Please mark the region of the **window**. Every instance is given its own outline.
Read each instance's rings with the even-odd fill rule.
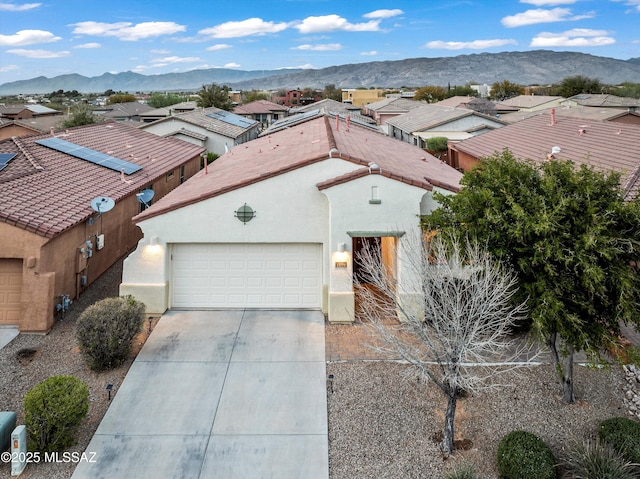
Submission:
[[[166,173],[166,181],[170,181],[172,180],[174,176],[174,172],[173,171]]]

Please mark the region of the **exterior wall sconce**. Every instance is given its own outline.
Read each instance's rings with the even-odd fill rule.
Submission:
[[[245,204],[236,210],[234,216],[246,225],[246,223],[250,221],[256,216],[256,212],[250,206],[245,203]]]
[[[335,268],[348,268],[348,260],[349,254],[346,247],[346,243],[338,243],[338,247],[337,251],[334,256],[334,264]]]
[[[158,244],[158,237],[156,236],[152,236],[150,240],[150,245],[153,246],[157,246]]]

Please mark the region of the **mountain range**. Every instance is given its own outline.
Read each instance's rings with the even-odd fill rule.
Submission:
[[[485,53],[433,58],[414,58],[395,61],[385,61],[340,65],[319,69],[269,70],[247,71],[218,68],[154,75],[145,75],[129,72],[114,74],[108,73],[95,77],[86,77],[79,74],[60,75],[52,78],[42,77],[0,84],[0,95],[47,93],[59,90],[100,93],[109,90],[128,92],[175,91],[195,91],[208,84],[215,83],[245,90],[252,89],[270,90],[300,88],[323,88],[331,83],[339,88],[378,87],[388,88],[413,87],[428,85],[450,86],[472,84],[489,84],[505,80],[524,85],[544,85],[561,82],[564,78],[580,75],[596,79],[605,84],[619,84],[625,82],[640,83],[640,58],[622,60],[573,52],[557,52],[545,50],[522,52]]]

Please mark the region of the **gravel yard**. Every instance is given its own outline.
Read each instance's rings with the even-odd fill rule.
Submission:
[[[468,446],[445,461],[439,451],[437,437],[443,425],[445,398],[435,386],[418,380],[403,363],[380,361],[337,361],[327,363],[327,374],[333,374],[333,390],[328,389],[330,479],[387,478],[441,478],[446,471],[463,461],[474,462],[483,478],[496,478],[495,454],[499,438],[512,430],[522,428],[537,434],[549,444],[558,457],[574,438],[582,439],[593,435],[601,419],[626,415],[623,400],[624,377],[620,369],[598,370],[577,367],[575,373],[577,404],[567,406],[560,401],[551,367],[540,366],[520,371],[505,389],[489,391],[459,400],[456,418],[457,435]],[[71,451],[84,451],[108,406],[106,384],[113,384],[115,395],[135,355],[120,368],[102,373],[90,372],[76,347],[74,332],[75,321],[84,308],[105,297],[116,296],[123,266],[120,260],[74,302],[65,319],[58,322],[49,335],[21,335],[0,351],[0,410],[18,411],[18,424],[23,423],[23,399],[27,391],[49,376],[63,374],[73,375],[88,383],[90,391],[89,415],[80,430],[78,443]],[[70,478],[76,465],[70,463],[29,464],[21,478],[63,479]],[[10,464],[0,464],[0,477],[10,477]],[[147,323],[136,344],[139,349],[148,335]],[[333,326],[327,326],[327,334],[331,335]]]

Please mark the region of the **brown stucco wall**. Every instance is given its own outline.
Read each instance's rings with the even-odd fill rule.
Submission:
[[[16,136],[17,137],[32,135],[38,133],[38,131],[23,127],[23,126],[12,124],[0,128],[0,140],[2,140]]]
[[[45,238],[8,224],[0,222],[0,258],[17,258],[23,260],[22,311],[19,327],[22,332],[47,332],[53,327],[56,314],[55,305],[64,293],[75,299],[91,284],[120,258],[135,249],[143,233],[130,219],[142,210],[134,192],[116,203],[115,208],[99,217],[97,213],[92,213],[93,224],[84,221],[51,239]],[[180,170],[178,166],[170,179],[165,174],[151,183],[140,185],[140,191],[151,184],[155,192],[154,202],[180,185]],[[200,157],[196,156],[185,164],[185,180],[194,175],[199,169]],[[86,248],[86,241],[91,241],[92,255],[85,260],[78,248]],[[104,233],[104,248],[99,251],[96,246],[96,236]],[[86,275],[86,284],[80,281]],[[92,211],[88,203],[88,215]],[[96,196],[101,194],[97,189]]]

